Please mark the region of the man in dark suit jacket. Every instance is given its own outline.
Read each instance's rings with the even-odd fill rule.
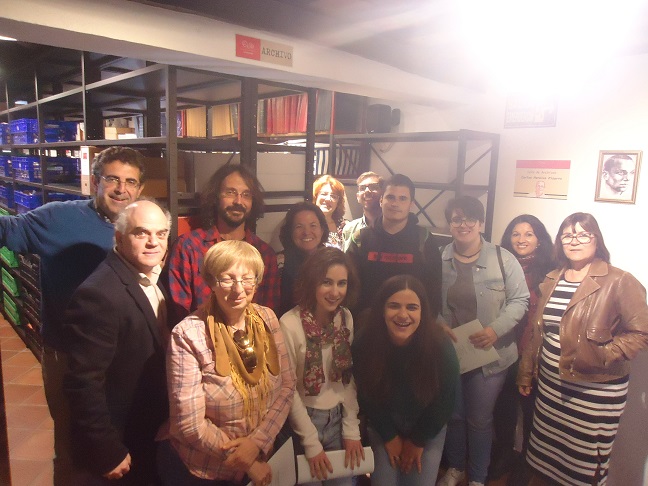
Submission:
[[[166,316],[165,297],[157,283],[161,262],[165,256],[171,216],[152,201],[138,201],[126,207],[115,223],[115,248],[73,295],[66,314],[64,336],[69,344],[69,369],[63,383],[71,406],[72,446],[75,462],[84,472],[74,482],[75,486],[101,484],[105,482],[143,485],[156,484],[154,438],[158,428],[168,415],[168,405],[165,374],[165,354],[169,331]]]

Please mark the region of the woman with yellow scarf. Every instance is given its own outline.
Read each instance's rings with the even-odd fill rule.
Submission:
[[[203,277],[212,290],[212,298],[194,313],[183,320],[173,330],[167,356],[167,377],[170,406],[169,438],[160,445],[158,456],[158,470],[165,485],[237,485],[250,480],[257,486],[270,484],[273,472],[265,461],[290,409],[294,392],[295,380],[277,318],[271,309],[252,303],[255,291],[263,276],[263,259],[255,248],[243,241],[224,241],[213,246],[205,255],[202,269]]]

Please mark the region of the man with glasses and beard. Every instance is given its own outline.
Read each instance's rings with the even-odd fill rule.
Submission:
[[[277,310],[279,306],[280,289],[276,255],[272,248],[252,232],[250,227],[261,215],[263,208],[263,190],[257,178],[243,165],[232,164],[223,166],[213,174],[201,196],[202,227],[179,237],[170,253],[168,265],[168,286],[172,301],[172,315],[177,323],[210,298],[211,290],[201,276],[200,271],[204,255],[213,245],[225,240],[238,240],[245,241],[255,247],[261,253],[265,267],[263,282],[259,283],[254,301],[259,304]]]
[[[369,226],[373,226],[374,221],[383,214],[380,205],[384,189],[384,182],[383,178],[374,172],[369,171],[361,174],[357,179],[357,186],[358,190],[356,195],[358,203],[362,206],[363,212],[363,216],[347,223],[343,229],[344,251],[348,249],[353,234],[363,228]]]

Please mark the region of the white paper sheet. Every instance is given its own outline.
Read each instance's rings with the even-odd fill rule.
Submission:
[[[269,464],[272,470],[272,480],[269,486],[294,486],[296,482],[295,460],[293,442],[292,438],[289,438],[272,456],[268,461]],[[249,482],[247,486],[253,486],[253,482]]]
[[[484,329],[479,320],[474,320],[465,324],[452,329],[457,339],[457,343],[453,342],[459,361],[460,367],[460,373],[462,374],[495,361],[499,359],[499,355],[496,350],[492,346],[486,349],[479,349],[470,343],[469,336]]]
[[[326,451],[327,456],[333,468],[333,473],[328,473],[327,479],[333,479],[343,477],[349,477],[358,475],[362,475],[373,472],[374,468],[374,458],[373,453],[370,447],[364,447],[365,460],[361,462],[359,467],[353,469],[344,467],[345,457],[345,450]],[[297,483],[301,484],[318,481],[311,477],[310,468],[308,461],[304,455],[298,455],[296,459],[297,465]]]

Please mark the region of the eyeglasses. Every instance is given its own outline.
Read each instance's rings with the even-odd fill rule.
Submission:
[[[106,186],[121,186],[123,183],[126,188],[131,189],[136,189],[140,187],[140,182],[134,179],[127,179],[123,181],[118,177],[114,176],[103,176],[103,175],[99,177],[105,182]]]
[[[238,198],[239,196],[243,199],[249,201],[253,199],[253,194],[249,191],[244,191],[240,193],[234,189],[227,189],[221,192],[221,197],[225,198],[234,199]]]
[[[580,244],[586,244],[590,243],[595,236],[594,234],[586,232],[583,232],[575,234],[565,234],[561,235],[561,241],[563,245],[568,245],[572,243],[574,239]]]
[[[216,281],[222,289],[227,290],[231,290],[235,284],[240,283],[245,290],[251,290],[256,286],[257,282],[257,277],[246,277],[240,280],[236,280],[229,278],[217,279]]]
[[[472,228],[477,224],[478,220],[474,218],[467,218],[453,217],[450,221],[451,226],[457,228],[461,227],[463,223],[467,228]]]
[[[254,342],[244,330],[236,330],[233,335],[233,340],[239,352],[240,357],[248,372],[249,372],[255,369],[257,365],[257,359],[254,348]]]
[[[372,192],[378,192],[380,189],[380,184],[378,183],[370,183],[368,184],[364,184],[358,185],[358,193],[362,193],[368,190]]]
[[[318,196],[318,197],[325,198],[329,198],[333,201],[335,202],[339,201],[340,197],[339,195],[332,193],[324,192],[320,192]]]

